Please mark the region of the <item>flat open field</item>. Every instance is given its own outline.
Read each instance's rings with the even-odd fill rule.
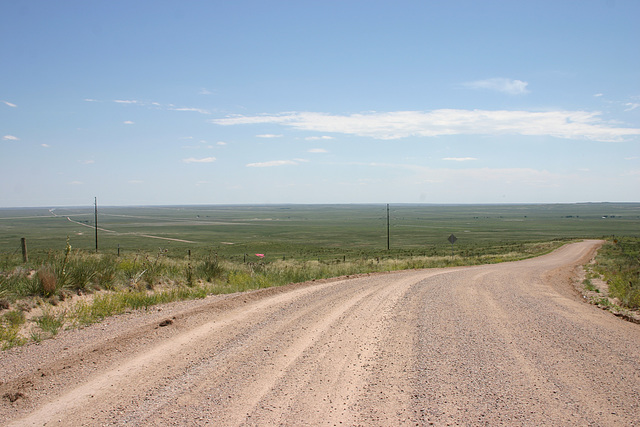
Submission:
[[[186,256],[188,249],[197,253],[215,252],[224,257],[239,258],[245,254],[264,253],[271,257],[330,257],[359,254],[368,256],[387,253],[387,206],[374,205],[163,206],[153,207],[99,207],[99,251],[105,253],[116,253],[119,245],[121,252],[168,250],[169,256]],[[640,203],[587,203],[583,204],[519,205],[390,205],[390,253],[450,253],[451,247],[447,239],[451,233],[458,237],[454,250],[463,252],[467,249],[525,242],[573,238],[597,238],[605,236],[640,236]],[[43,253],[50,250],[64,250],[67,235],[74,249],[95,250],[94,207],[88,206],[71,208],[28,208],[0,209],[0,255],[20,254],[20,238],[26,237],[30,253]]]

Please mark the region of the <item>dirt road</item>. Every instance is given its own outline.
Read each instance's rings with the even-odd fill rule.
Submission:
[[[599,242],[590,241],[568,245],[551,254],[520,262],[474,267],[410,271],[298,285],[171,305],[147,315],[129,314],[83,330],[66,332],[55,339],[0,354],[0,423],[7,425],[223,425],[460,425],[640,425],[640,327],[579,301],[569,282],[573,267],[588,262]]]

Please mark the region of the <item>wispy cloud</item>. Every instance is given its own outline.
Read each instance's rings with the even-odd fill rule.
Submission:
[[[95,160],[90,159],[88,160],[84,160],[78,161],[82,164],[87,165],[94,164],[95,162]]]
[[[132,125],[135,123],[132,121],[127,120],[127,121],[122,122],[127,125]]]
[[[291,165],[295,165],[299,164],[295,161],[291,160],[274,160],[276,161],[271,161],[254,163],[250,163],[245,166],[248,167],[271,167],[280,166]]]
[[[208,110],[200,109],[201,108],[185,107],[172,107],[168,110],[175,111],[176,111],[197,112],[201,114],[207,114],[205,115],[211,114]]]
[[[3,100],[2,102],[6,105],[10,107],[15,108],[17,107],[17,105],[10,102],[6,101]]]
[[[527,89],[528,83],[523,81],[504,78],[493,78],[489,79],[463,83],[462,86],[472,89],[484,89],[493,90],[512,95],[517,95],[529,93]]]
[[[256,135],[256,137],[261,138],[279,138],[283,136],[282,134],[259,134],[261,135]]]
[[[141,107],[145,107],[153,109],[162,109],[170,111],[195,112],[207,115],[212,113],[207,110],[199,108],[183,106],[177,106],[173,104],[162,104],[157,102],[153,102],[136,100],[128,100],[119,99],[112,101],[119,104],[130,105],[136,105]],[[96,101],[89,99],[85,99],[85,101]]]
[[[328,151],[326,149],[320,148],[312,148],[307,151],[310,153],[327,153]]]
[[[40,145],[45,148],[50,148],[50,145],[48,144],[44,143]]]
[[[316,136],[306,137],[305,140],[311,140],[309,141],[318,140],[330,140],[334,139],[334,137],[324,135],[326,136]]]
[[[18,137],[11,135],[6,135],[1,139],[11,141],[18,141],[19,139]]]
[[[640,103],[633,103],[629,102],[624,104],[627,108],[624,110],[625,112],[634,110],[640,107]]]
[[[181,160],[185,163],[211,163],[217,160],[215,157],[197,158],[190,157],[192,158],[188,158]]]
[[[219,141],[215,144],[219,146],[224,146],[229,145],[225,142],[223,141]]]
[[[447,157],[442,159],[442,160],[449,161],[464,162],[468,161],[472,161],[477,160],[477,158],[469,157]]]
[[[548,136],[569,139],[587,139],[606,142],[623,141],[626,137],[640,135],[640,129],[620,127],[613,123],[602,120],[600,112],[576,111],[554,111],[532,112],[528,111],[440,109],[428,112],[414,111],[403,111],[380,113],[376,112],[360,114],[338,115],[310,112],[290,112],[271,115],[245,116],[239,115],[209,121],[219,125],[276,124],[302,130],[321,132],[341,133],[387,140],[404,138],[413,136],[430,137],[449,135],[502,135],[515,134],[533,136]]]

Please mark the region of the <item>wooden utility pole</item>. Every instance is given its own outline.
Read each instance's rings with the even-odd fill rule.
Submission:
[[[95,248],[97,254],[98,252],[98,218],[97,201],[97,197],[95,197],[95,205],[94,214],[95,234]]]
[[[389,204],[387,204],[387,249],[389,252],[390,248],[390,221],[389,208]]]

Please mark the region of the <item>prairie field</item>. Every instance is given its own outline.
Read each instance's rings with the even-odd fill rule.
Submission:
[[[603,238],[616,245],[603,252],[614,254],[601,263],[613,267],[598,273],[614,283],[611,294],[628,307],[636,308],[640,303],[637,290],[637,246],[640,230],[640,204],[579,204],[575,205],[464,205],[459,206],[391,205],[387,214],[387,205],[329,205],[106,207],[98,211],[97,251],[94,207],[0,210],[0,347],[4,349],[53,336],[60,330],[94,323],[112,315],[168,302],[357,274],[413,269],[499,263],[543,255],[574,239]],[[26,238],[28,261],[23,261],[21,238]]]
[[[434,254],[450,254],[452,247],[447,239],[453,233],[458,239],[453,246],[454,253],[461,254],[521,243],[610,236],[640,236],[640,203],[586,203],[582,204],[511,205],[391,205],[389,209],[389,242],[387,242],[387,205],[312,205],[100,207],[98,211],[98,248],[100,253],[123,254],[134,252],[163,252],[172,257],[185,257],[190,250],[192,255],[216,253],[221,257],[236,260],[261,253],[266,261],[277,258],[316,259],[330,259],[335,257]],[[0,209],[0,254],[4,257],[20,253],[20,238],[26,238],[30,256],[38,256],[53,250],[64,250],[67,236],[74,250],[95,251],[94,207],[89,207]]]

